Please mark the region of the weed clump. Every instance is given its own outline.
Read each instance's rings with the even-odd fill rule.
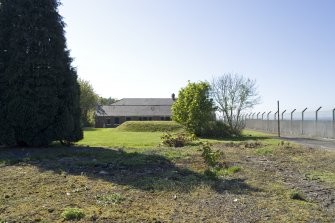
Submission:
[[[294,189],[296,190],[292,190],[289,195],[290,195],[290,198],[295,200],[306,201],[305,195],[300,190]]]
[[[205,171],[205,175],[206,175],[212,178],[217,178],[225,167],[226,166],[223,160],[224,156],[223,152],[221,151],[213,151],[210,144],[208,142],[204,142],[202,146],[202,156],[204,159],[205,164],[206,162],[207,168]]]
[[[67,208],[62,212],[61,216],[66,220],[79,220],[86,216],[85,215],[83,210],[78,208]]]
[[[242,167],[238,166],[234,166],[228,167],[228,166],[224,161],[224,155],[222,151],[213,151],[210,144],[208,142],[204,142],[202,146],[202,156],[207,166],[207,168],[205,171],[205,175],[206,175],[211,178],[216,179],[220,176],[225,176],[233,174],[240,171]]]
[[[183,147],[187,145],[192,144],[190,143],[196,139],[195,135],[191,135],[187,133],[177,133],[173,134],[169,133],[165,133],[162,137],[161,135],[162,143],[162,144],[171,147]]]
[[[241,169],[241,167],[239,166],[232,166],[230,167],[226,169],[225,168],[224,175],[230,175],[240,171]]]

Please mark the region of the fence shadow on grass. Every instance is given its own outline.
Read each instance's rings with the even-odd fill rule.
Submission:
[[[130,153],[120,150],[92,147],[50,147],[52,148],[26,149],[18,148],[0,149],[0,161],[6,165],[18,165],[21,163],[28,163],[37,167],[42,171],[53,171],[59,174],[64,174],[77,176],[84,175],[92,179],[99,179],[117,184],[130,186],[139,189],[149,191],[165,191],[188,192],[200,185],[208,185],[216,191],[220,193],[227,191],[233,193],[241,194],[259,190],[246,184],[243,179],[237,179],[229,180],[225,179],[215,180],[211,180],[204,175],[187,169],[178,167],[172,162],[161,155],[140,153],[134,152]]]

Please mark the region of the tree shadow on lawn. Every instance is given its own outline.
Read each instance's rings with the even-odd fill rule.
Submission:
[[[42,171],[53,171],[59,174],[65,174],[77,176],[84,175],[92,179],[101,179],[110,182],[122,185],[127,185],[139,189],[147,191],[166,191],[189,192],[196,187],[202,185],[207,185],[219,193],[227,191],[237,194],[241,194],[259,190],[246,184],[243,179],[221,179],[213,180],[204,175],[185,168],[178,167],[169,160],[162,156],[156,154],[152,151],[147,153],[127,152],[121,150],[93,147],[62,147],[54,148],[41,148],[37,149],[29,148],[20,148],[0,149],[0,163],[6,163],[3,165],[19,165],[23,163],[36,166]]]

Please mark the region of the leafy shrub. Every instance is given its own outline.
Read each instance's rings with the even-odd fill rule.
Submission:
[[[221,121],[209,121],[207,125],[203,130],[201,136],[204,137],[212,138],[217,137],[221,138],[234,136],[236,135],[240,135],[240,132],[232,131],[229,126],[225,123]]]
[[[173,134],[169,133],[165,133],[162,137],[161,135],[162,143],[162,144],[171,147],[183,147],[190,144],[190,143],[196,139],[195,135],[191,135],[187,133],[177,133]]]
[[[67,208],[62,212],[61,216],[66,220],[78,220],[82,219],[85,215],[83,210],[78,208]]]
[[[217,178],[217,176],[221,175],[222,171],[226,166],[223,160],[223,157],[224,155],[222,151],[213,151],[210,144],[208,142],[204,142],[202,146],[202,156],[204,159],[204,161],[208,167],[205,172],[205,176],[206,175],[212,178]]]
[[[181,124],[187,131],[198,136],[202,136],[202,132],[205,127],[209,121],[213,120],[214,108],[214,104],[212,99],[210,99],[210,86],[208,82],[203,82],[193,83],[189,81],[186,87],[180,89],[177,100],[173,103],[172,108],[172,112],[173,114],[172,119],[177,122]]]

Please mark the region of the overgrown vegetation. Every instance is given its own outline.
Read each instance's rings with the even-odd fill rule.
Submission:
[[[203,131],[201,137],[210,138],[228,138],[238,136],[240,135],[240,131],[232,131],[227,124],[226,124],[222,121],[209,121]]]
[[[180,132],[178,133],[173,133],[175,134],[167,133],[166,133],[161,136],[162,142],[163,145],[171,147],[183,147],[192,143],[192,141],[196,140],[196,136],[185,132]]]
[[[207,169],[205,170],[205,174],[210,177],[215,178],[216,178],[222,174],[222,171],[225,167],[226,169],[226,164],[224,162],[224,156],[223,152],[218,150],[214,151],[212,150],[211,146],[208,142],[204,142],[202,145],[202,156],[204,159],[205,164],[207,165]]]
[[[61,216],[66,220],[79,220],[85,217],[84,211],[82,209],[76,208],[67,208],[62,212]]]
[[[208,162],[212,167],[223,166],[213,177],[208,177],[205,173],[210,167],[204,162],[203,151],[197,143],[181,148],[159,147],[161,132],[125,132],[114,129],[110,131],[90,129],[85,132],[87,146],[61,147],[54,145],[50,148],[0,148],[0,195],[0,222],[55,222],[66,221],[62,214],[65,207],[78,207],[86,214],[78,222],[194,222],[200,219],[204,222],[332,222],[334,218],[334,207],[333,171],[335,167],[335,153],[326,151],[301,147],[274,139],[269,135],[247,131],[240,137],[233,137],[227,140],[217,139],[210,139],[211,147],[207,151]],[[295,190],[299,192],[305,200],[290,198]],[[256,151],[263,148],[271,148],[271,153],[260,154]],[[143,138],[151,138],[158,137],[155,144],[153,139],[148,146]],[[99,143],[103,144],[106,148],[102,148]],[[120,148],[114,148],[117,143]],[[105,136],[99,138],[100,133]],[[222,151],[224,156],[218,155]]]

